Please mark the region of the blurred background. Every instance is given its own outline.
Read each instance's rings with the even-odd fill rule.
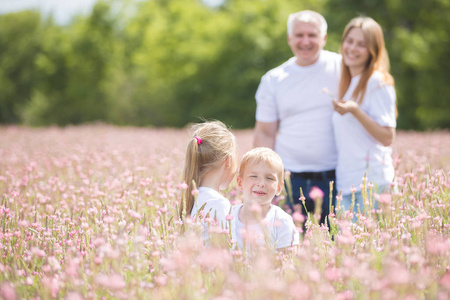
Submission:
[[[53,0],[0,0],[0,124],[19,124],[35,126],[64,125],[98,122],[120,125],[166,127],[182,127],[190,122],[198,122],[200,117],[218,119],[236,128],[253,128],[256,104],[254,96],[262,75],[293,56],[286,42],[286,22],[289,13],[307,9],[315,10],[323,14],[328,22],[327,50],[338,51],[343,28],[351,18],[361,15],[371,16],[383,27],[393,75],[396,82],[399,129],[426,130],[450,127],[450,45],[448,31],[450,27],[450,0],[229,0],[128,0],[124,1],[86,0],[71,1]]]

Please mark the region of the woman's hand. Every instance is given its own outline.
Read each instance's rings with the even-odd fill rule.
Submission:
[[[352,100],[345,101],[341,100],[333,100],[333,104],[334,110],[340,114],[341,115],[343,115],[349,112],[352,113],[354,113],[359,107],[358,103]]]
[[[342,115],[348,113],[352,113],[354,117],[358,120],[371,136],[384,146],[390,146],[395,138],[395,128],[389,127],[385,127],[381,126],[362,110],[357,102],[350,100],[346,101],[340,100],[333,100],[333,106],[335,111]]]

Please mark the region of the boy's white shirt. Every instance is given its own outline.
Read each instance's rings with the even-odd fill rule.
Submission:
[[[205,220],[206,215],[209,213],[209,217],[216,220],[224,230],[227,226],[226,216],[229,214],[231,205],[228,199],[223,196],[217,191],[211,188],[205,187],[198,187],[199,193],[196,201],[191,212],[191,218],[197,215],[202,206],[205,205],[203,212],[204,214],[201,220],[202,228],[203,226],[201,235],[204,242],[209,241],[208,228],[209,224]]]
[[[267,227],[270,241],[276,249],[288,247],[292,245],[299,245],[299,234],[295,227],[292,217],[279,207],[274,205],[270,205],[270,208],[263,220],[259,225],[265,224]],[[237,244],[242,251],[243,245],[241,234],[238,230],[240,220],[239,219],[239,212],[243,204],[237,204],[232,207],[230,214],[234,217],[231,221],[231,233],[232,239],[237,242],[233,246],[233,250],[235,249]],[[256,228],[252,225],[249,225],[250,228]]]

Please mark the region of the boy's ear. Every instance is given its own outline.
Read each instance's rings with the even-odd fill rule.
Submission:
[[[242,178],[238,175],[236,179],[237,181],[237,186],[239,190],[243,190],[242,183]]]
[[[282,188],[284,185],[284,181],[281,181],[278,185],[277,187],[276,196],[279,196],[281,194]]]

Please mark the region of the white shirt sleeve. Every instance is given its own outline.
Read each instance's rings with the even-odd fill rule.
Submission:
[[[255,96],[257,104],[256,111],[256,120],[262,122],[275,122],[279,120],[278,111],[276,101],[275,92],[273,86],[271,86],[270,78],[270,74],[265,74],[262,78],[260,84],[258,88]]]
[[[294,225],[292,217],[286,213],[283,218],[279,218],[280,223],[277,229],[276,242],[276,249],[288,247],[292,245],[299,245],[299,234]]]
[[[396,127],[396,95],[394,87],[389,85],[384,84],[367,91],[367,97],[370,102],[369,111],[368,113],[370,117],[380,125],[386,127]]]

